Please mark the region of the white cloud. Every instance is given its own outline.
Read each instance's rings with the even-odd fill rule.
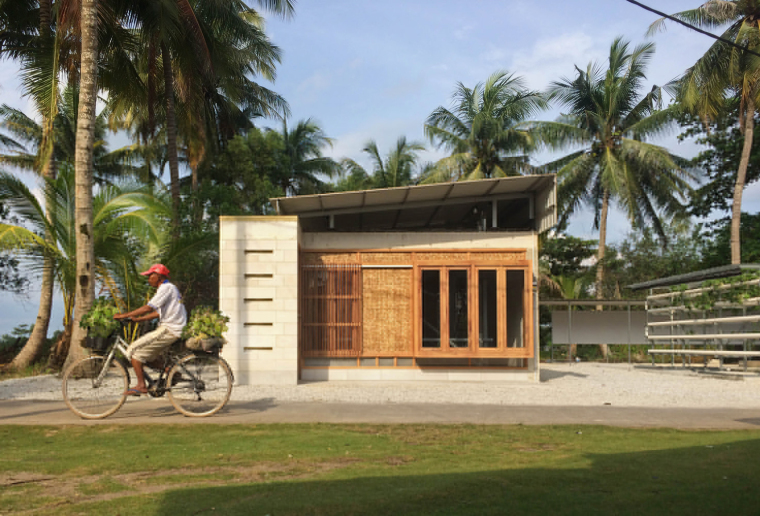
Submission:
[[[320,72],[315,72],[300,84],[297,89],[300,92],[310,90],[322,90],[327,89],[330,85],[331,81],[329,77],[326,73]]]
[[[493,47],[482,54],[480,58],[484,61],[488,63],[500,62],[501,63],[505,62],[508,54],[505,50],[499,48]]]
[[[574,65],[584,67],[591,61],[600,61],[604,59],[609,47],[609,40],[597,41],[587,34],[580,32],[562,34],[556,38],[538,40],[532,48],[526,52],[520,49],[515,51],[510,70],[515,72],[524,77],[529,88],[541,90],[547,88],[550,82],[565,76],[569,77],[573,75]]]
[[[332,82],[330,75],[323,72],[315,72],[310,76],[299,84],[296,90],[301,96],[301,100],[305,103],[311,103],[317,100],[319,93],[328,89]]]
[[[471,24],[467,24],[455,30],[454,31],[454,37],[458,40],[463,40],[468,39],[468,35],[473,31],[475,27]]]
[[[420,162],[436,161],[446,155],[445,151],[440,151],[436,149],[427,141],[423,139],[421,125],[417,119],[386,119],[362,126],[353,131],[338,136],[332,150],[327,149],[326,154],[336,159],[347,157],[353,159],[370,172],[372,166],[367,154],[360,151],[370,139],[374,139],[382,156],[386,155],[395,145],[398,138],[405,135],[408,141],[416,141],[426,146],[426,150],[419,153]]]
[[[393,98],[405,98],[413,95],[422,90],[426,82],[425,78],[420,75],[418,77],[400,81],[385,89],[381,92],[382,96]]]

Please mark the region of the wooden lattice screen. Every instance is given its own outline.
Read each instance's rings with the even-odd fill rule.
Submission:
[[[301,267],[300,280],[301,295],[300,320],[300,345],[302,354],[307,357],[334,356],[356,357],[360,355],[362,344],[362,277],[360,265],[306,265]]]

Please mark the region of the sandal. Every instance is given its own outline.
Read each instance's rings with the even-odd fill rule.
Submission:
[[[146,395],[148,394],[147,390],[145,391],[141,391],[135,388],[129,388],[124,394],[128,396],[133,396],[138,397],[142,395]]]

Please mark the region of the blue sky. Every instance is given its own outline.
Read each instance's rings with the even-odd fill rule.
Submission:
[[[400,135],[426,143],[428,150],[422,154],[424,160],[433,161],[445,155],[424,139],[423,128],[425,119],[437,106],[451,106],[451,95],[459,81],[470,88],[499,69],[522,76],[530,89],[544,90],[552,80],[573,76],[575,64],[584,69],[590,61],[605,62],[614,37],[622,36],[634,45],[652,40],[658,48],[648,68],[649,85],[662,85],[675,78],[698,59],[714,41],[670,21],[665,31],[647,39],[646,30],[659,16],[623,0],[546,1],[444,0],[370,2],[298,0],[296,18],[285,21],[269,16],[267,31],[284,52],[273,89],[288,99],[292,114],[291,121],[313,117],[336,142],[329,154],[335,157],[351,157],[369,166],[360,150],[369,139],[375,139],[382,154],[388,152]],[[693,142],[678,143],[675,133],[656,142],[685,157],[692,157],[699,149]],[[672,13],[697,7],[701,3],[687,0],[661,0],[650,2],[657,10]],[[571,233],[595,239],[591,216],[583,213],[572,222]],[[630,229],[625,218],[617,214],[611,218],[609,235],[621,240]],[[746,212],[760,210],[760,188],[749,187],[743,205]],[[560,113],[556,107],[538,117],[550,121]],[[552,156],[546,153],[535,156],[534,165],[548,161]],[[260,125],[276,126],[273,122],[263,121]]]
[[[684,71],[712,44],[712,40],[671,22],[665,31],[647,40],[646,30],[657,16],[623,0],[544,1],[504,0],[388,0],[381,2],[362,0],[297,0],[295,18],[285,21],[268,16],[267,32],[284,53],[275,83],[267,85],[285,97],[291,106],[291,123],[308,117],[317,121],[335,142],[328,154],[337,158],[350,157],[367,164],[360,150],[369,139],[375,139],[384,155],[401,135],[426,143],[428,150],[422,154],[424,160],[433,161],[444,155],[423,138],[423,121],[438,105],[449,106],[451,95],[459,81],[470,88],[493,73],[502,69],[522,76],[531,89],[544,90],[552,80],[573,76],[574,65],[584,68],[591,61],[605,61],[612,40],[619,35],[636,44],[653,40],[658,47],[647,73],[650,84],[664,84]],[[0,294],[0,335],[17,324],[35,321],[38,294],[32,291],[26,299]],[[16,65],[4,60],[0,64],[0,101],[32,114],[32,105],[20,96]],[[668,14],[697,7],[700,0],[649,0],[648,4]],[[570,227],[573,235],[596,238],[590,215],[579,215]],[[688,158],[698,150],[693,143],[678,144],[674,135],[657,142]],[[610,220],[609,234],[618,241],[630,230],[625,218],[616,213]],[[760,189],[751,186],[745,193],[743,209],[754,213],[760,209]],[[60,327],[60,302],[57,298],[52,327]],[[550,121],[560,113],[555,108],[539,117]],[[537,165],[551,158],[544,153],[533,161]],[[278,122],[263,120],[258,125],[278,127]]]

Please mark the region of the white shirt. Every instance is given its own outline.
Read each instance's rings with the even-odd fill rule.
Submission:
[[[183,329],[187,321],[187,316],[186,311],[181,299],[181,295],[177,287],[166,279],[158,288],[155,294],[148,303],[149,306],[158,312],[160,324],[166,327],[172,333],[180,337]]]

